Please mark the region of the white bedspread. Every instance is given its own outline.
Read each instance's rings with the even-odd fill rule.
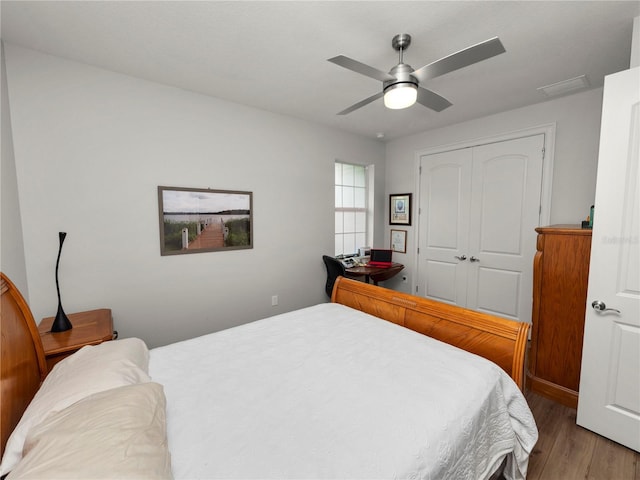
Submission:
[[[504,455],[509,453],[506,478],[525,479],[528,457],[537,439],[537,429],[529,409],[517,386],[498,366],[479,357],[382,320],[338,304],[322,304],[150,351],[150,376],[164,386],[167,400],[168,437],[175,479],[274,479],[278,478],[299,479],[482,479],[491,474]]]

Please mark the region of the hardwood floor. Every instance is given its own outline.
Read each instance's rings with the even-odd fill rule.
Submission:
[[[539,439],[530,457],[527,480],[567,480],[578,479],[601,480],[640,480],[640,454],[576,425],[576,410],[557,403],[529,391],[526,397],[536,421],[539,432]]]

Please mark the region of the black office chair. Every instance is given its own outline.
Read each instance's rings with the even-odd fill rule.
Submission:
[[[327,295],[331,298],[332,293],[335,282],[338,276],[345,276],[345,268],[343,264],[335,258],[325,255],[323,255],[323,260],[325,264],[327,272],[326,289]]]

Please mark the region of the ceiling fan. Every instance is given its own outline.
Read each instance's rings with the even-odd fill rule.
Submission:
[[[435,111],[439,112],[452,105],[448,100],[436,93],[420,86],[422,82],[495,56],[506,51],[499,38],[495,37],[464,49],[442,58],[415,70],[410,65],[403,63],[403,53],[411,43],[411,36],[407,34],[398,34],[392,38],[392,47],[399,52],[399,63],[387,73],[340,54],[327,60],[355,72],[383,82],[381,91],[357,103],[338,113],[338,115],[346,115],[382,97],[387,108],[394,109],[406,108],[417,102]]]

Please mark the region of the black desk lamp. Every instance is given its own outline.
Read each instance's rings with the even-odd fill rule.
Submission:
[[[58,271],[61,252],[64,240],[66,236],[66,232],[59,232],[59,250],[56,265],[55,275],[58,300],[58,307],[56,316],[51,327],[51,332],[62,332],[71,329],[72,325],[64,311],[62,306],[61,301],[58,277]]]

